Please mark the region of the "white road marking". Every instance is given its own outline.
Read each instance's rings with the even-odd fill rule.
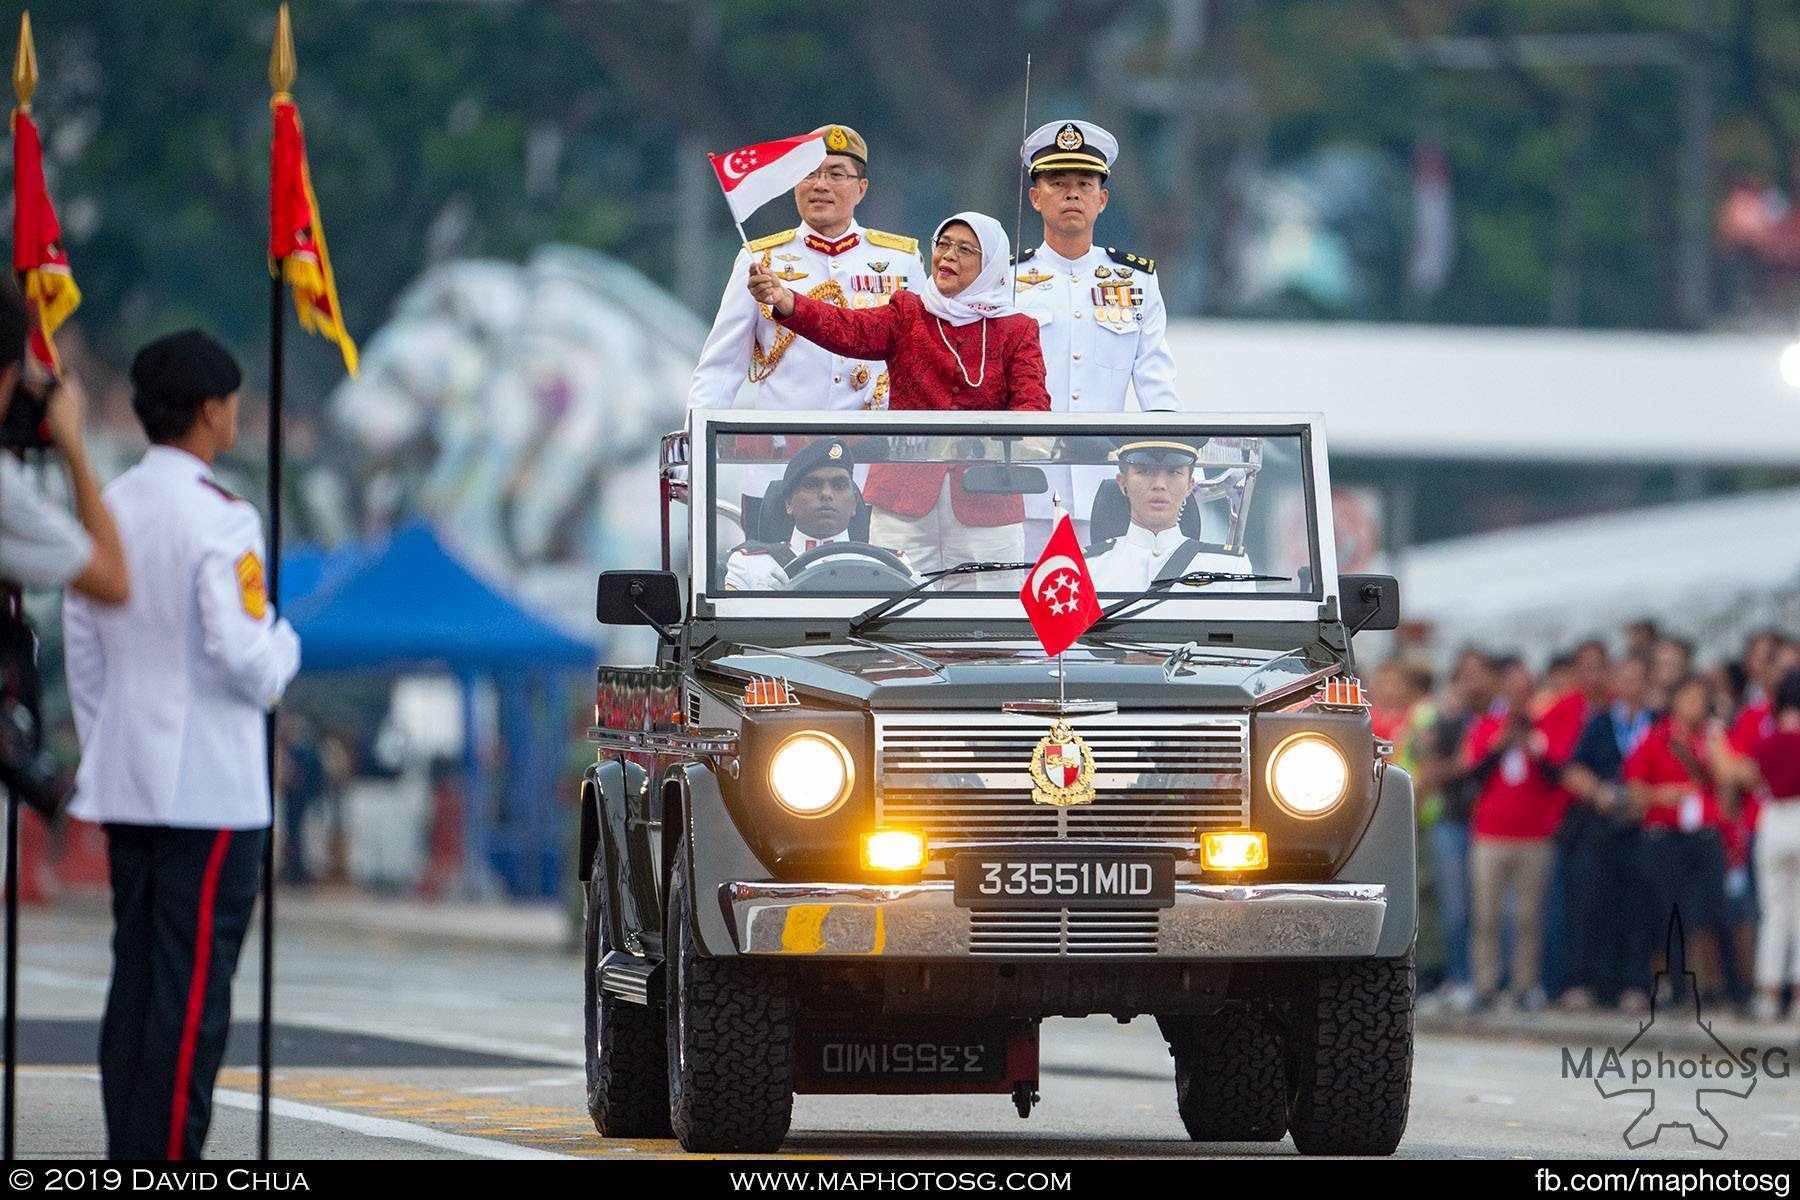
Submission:
[[[565,1159],[573,1156],[486,1139],[454,1134],[407,1122],[343,1112],[277,1098],[272,1100],[271,1111],[273,1115],[334,1126],[369,1137],[408,1142],[461,1153],[473,1157],[508,1160],[542,1160]],[[217,1088],[213,1094],[216,1104],[252,1111],[260,1109],[260,1098],[253,1094]]]

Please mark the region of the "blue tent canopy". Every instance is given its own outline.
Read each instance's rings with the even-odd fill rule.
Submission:
[[[414,522],[373,543],[342,548],[320,560],[317,551],[300,550],[283,558],[282,609],[302,639],[302,671],[383,670],[440,665],[456,673],[592,667],[597,659],[595,647],[571,636],[507,598],[446,550],[429,526]]]

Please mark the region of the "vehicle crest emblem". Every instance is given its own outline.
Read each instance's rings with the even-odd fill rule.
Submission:
[[[1073,123],[1066,123],[1056,135],[1056,143],[1059,148],[1068,151],[1076,150],[1082,147],[1084,143],[1083,135]]]
[[[1030,766],[1030,774],[1034,784],[1032,798],[1034,803],[1065,807],[1094,802],[1095,792],[1092,783],[1095,772],[1094,756],[1084,740],[1075,733],[1067,721],[1057,720],[1050,731],[1034,748]]]

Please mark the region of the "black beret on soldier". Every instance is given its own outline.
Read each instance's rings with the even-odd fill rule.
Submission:
[[[151,441],[165,441],[182,436],[191,428],[205,398],[224,397],[236,392],[242,383],[241,369],[225,345],[196,328],[158,338],[141,348],[132,362],[133,406]]]
[[[855,462],[854,455],[849,446],[841,440],[834,438],[812,443],[801,449],[787,465],[781,483],[781,500],[784,504],[795,486],[809,473],[822,467],[835,467],[850,472]]]

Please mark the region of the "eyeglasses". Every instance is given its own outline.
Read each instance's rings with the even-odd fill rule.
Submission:
[[[860,174],[837,167],[817,169],[803,178],[802,183],[809,183],[820,180],[835,186],[840,186],[848,182],[864,178]]]
[[[955,242],[945,238],[940,238],[932,244],[934,251],[938,254],[954,257],[960,260],[966,259],[977,260],[981,257],[980,246],[966,242]]]

